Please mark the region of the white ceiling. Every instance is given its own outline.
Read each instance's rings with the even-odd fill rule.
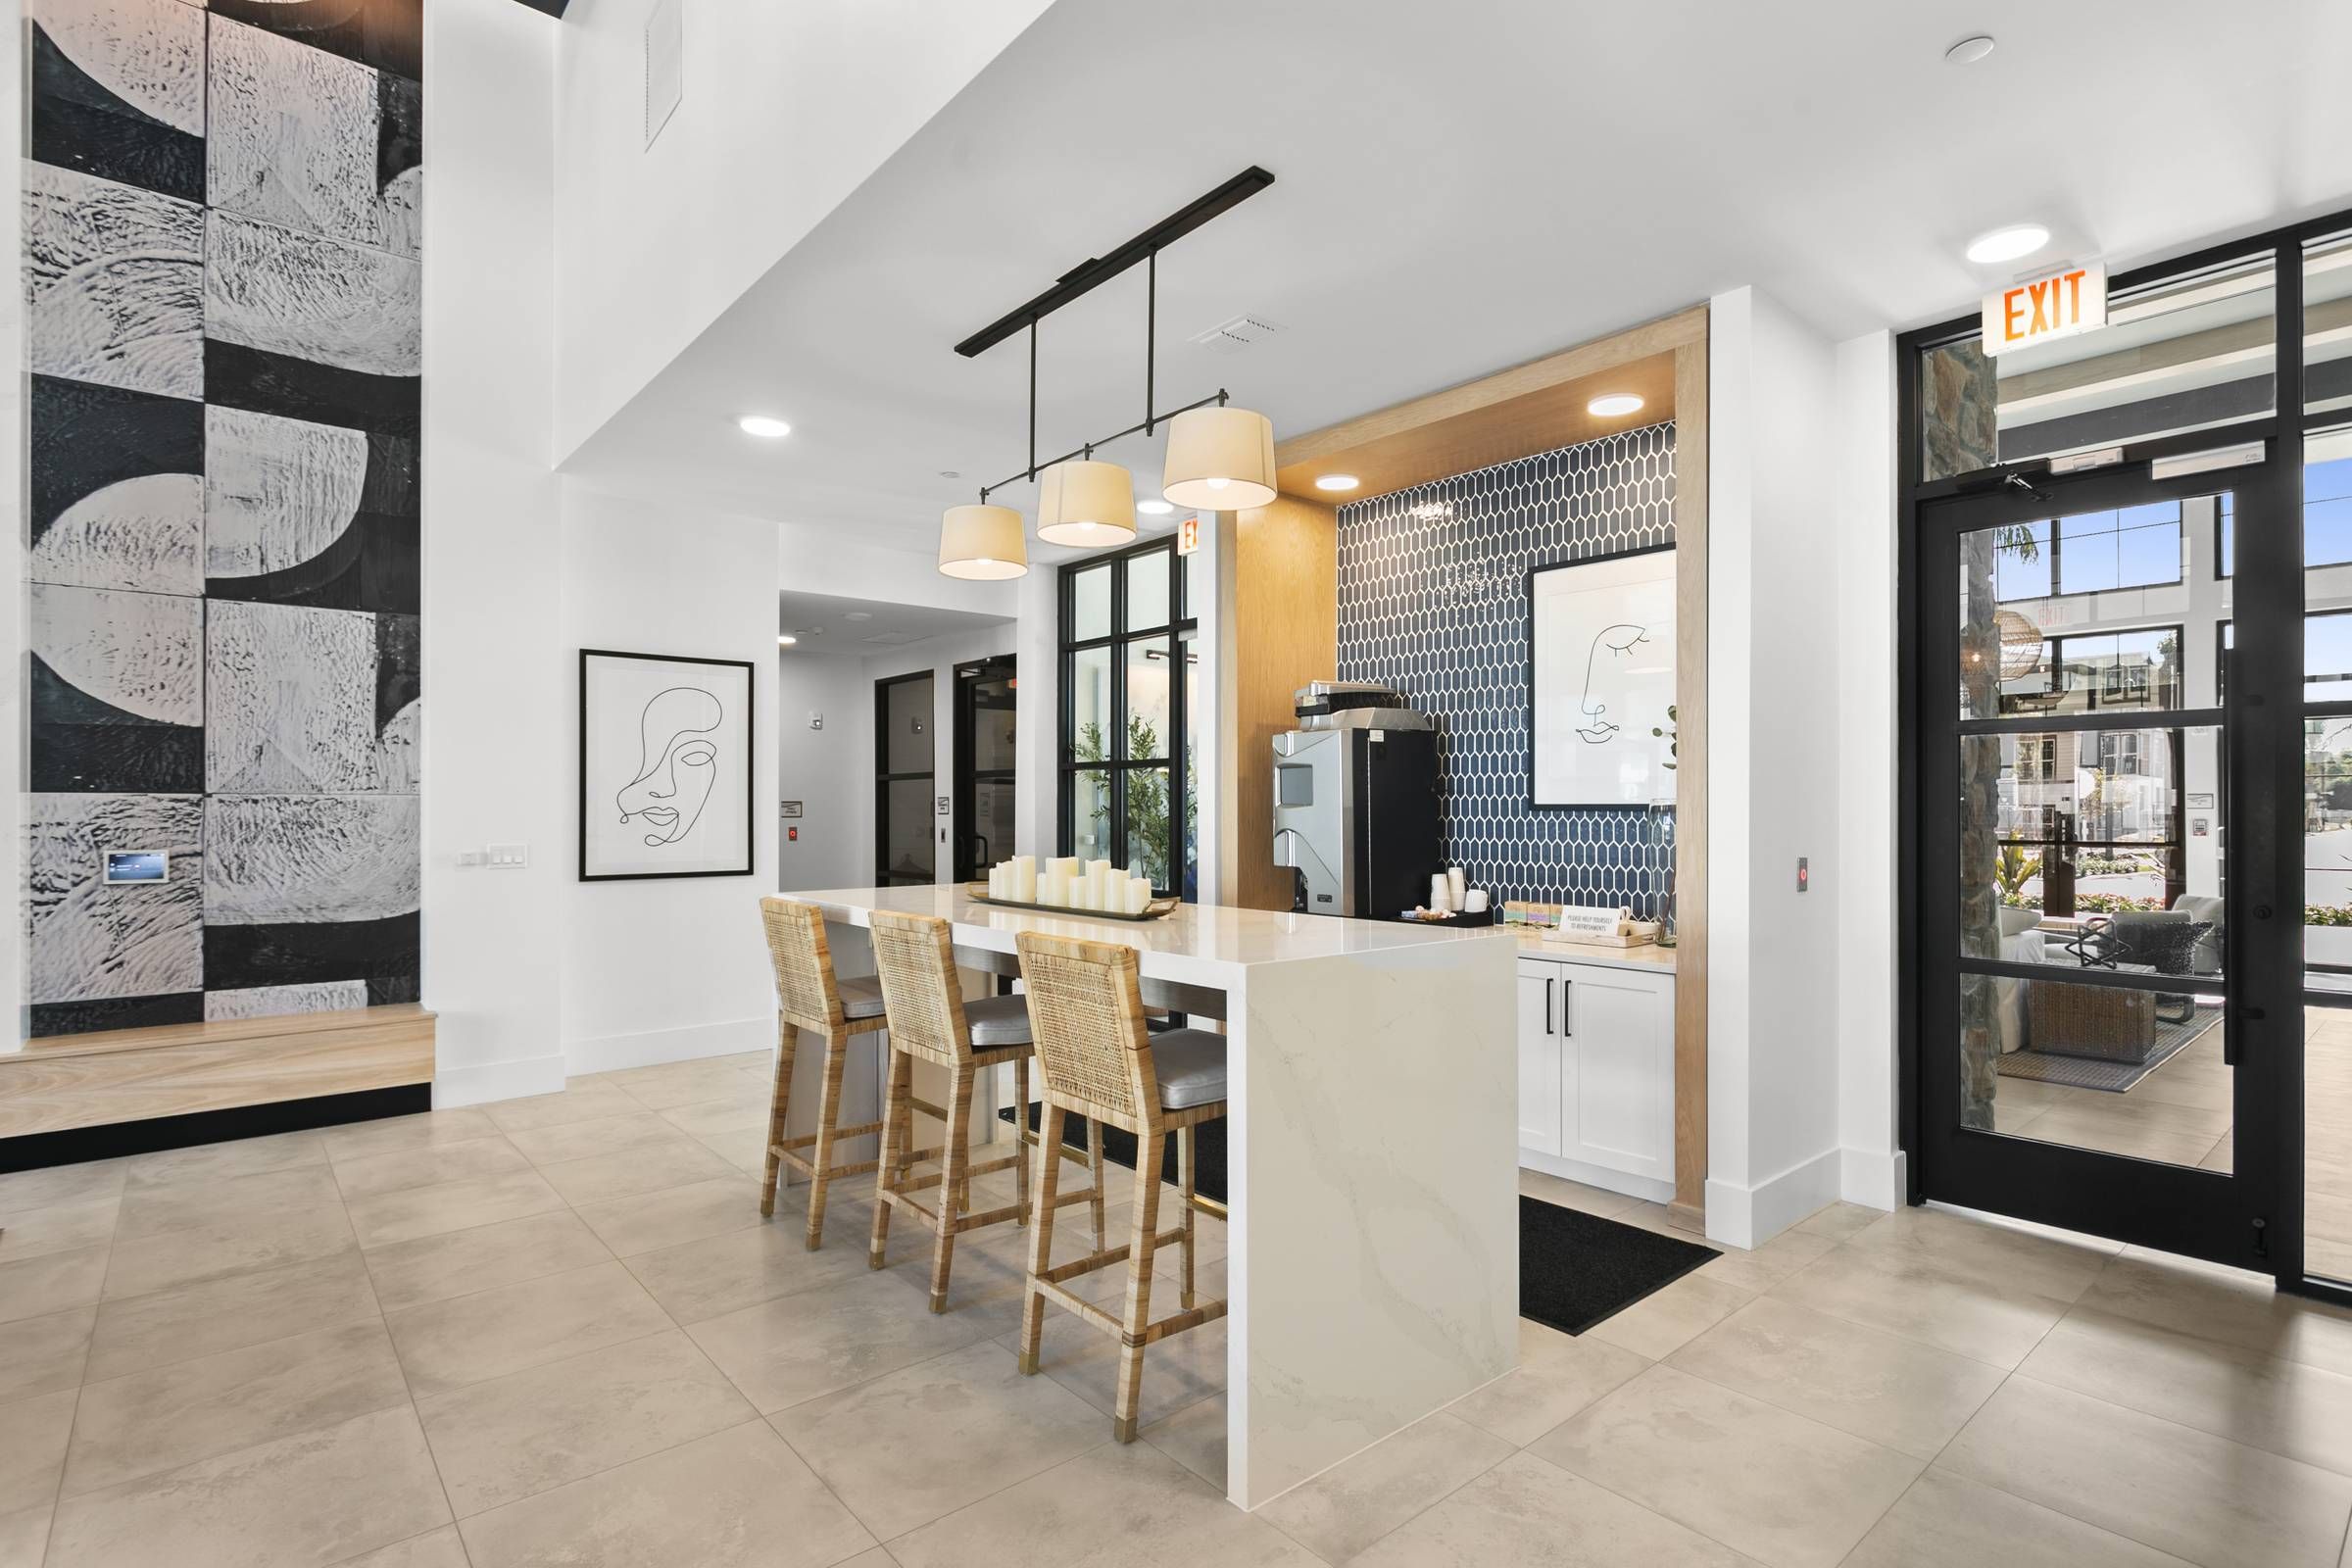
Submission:
[[[2352,203],[2352,6],[2318,0],[2221,9],[2201,0],[2153,0],[2127,8],[2006,0],[1812,0],[1802,8],[1684,0],[1543,5],[1521,0],[1185,1],[1061,0],[565,465],[605,482],[929,549],[940,511],[1025,464],[1026,345],[1015,339],[971,362],[951,352],[960,338],[1253,162],[1279,182],[1160,257],[1158,388],[1163,409],[1225,386],[1293,434],[1520,362],[1752,282],[1836,338],[1955,315],[2018,267],[1973,268],[1960,255],[1974,233],[2026,219],[2053,228],[2055,257],[2128,264]],[[1144,274],[1138,270],[1048,320],[1040,332],[1040,458],[1142,417]],[[1244,312],[1283,325],[1277,339],[1231,355],[1190,345],[1191,334]],[[1156,490],[1159,448],[1137,437],[1105,452]],[[796,427],[783,442],[754,443],[732,427],[744,411],[776,413]],[[1963,69],[1941,63],[1948,44],[1978,30],[2000,39],[1990,60]],[[1025,483],[998,498],[1031,511]]]
[[[797,644],[779,651],[796,656],[847,655],[865,658],[927,638],[1003,624],[1004,617],[965,612],[786,591],[779,594],[779,632],[797,634]]]

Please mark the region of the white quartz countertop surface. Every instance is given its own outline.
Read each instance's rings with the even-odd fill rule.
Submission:
[[[1461,929],[1212,906],[1183,905],[1163,919],[1143,922],[1101,918],[1081,912],[1051,913],[992,906],[968,897],[960,887],[937,885],[785,892],[781,896],[821,906],[829,917],[863,926],[870,911],[883,908],[949,919],[957,945],[1012,954],[1018,932],[1029,931],[1126,945],[1139,950],[1144,974],[1215,984],[1231,970],[1257,965],[1462,943],[1506,940],[1510,933],[1498,927]]]
[[[1522,956],[1557,961],[1638,970],[1675,972],[1677,949],[1650,944],[1627,948],[1544,941],[1537,931],[1521,929],[1516,932]]]

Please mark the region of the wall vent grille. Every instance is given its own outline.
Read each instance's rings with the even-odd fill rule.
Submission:
[[[1190,339],[1191,343],[1224,353],[1234,353],[1262,343],[1283,331],[1283,327],[1258,317],[1245,314],[1199,332]]]

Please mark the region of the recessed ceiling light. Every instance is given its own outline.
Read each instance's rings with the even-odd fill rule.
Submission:
[[[1982,235],[1968,245],[1965,254],[1970,263],[1996,264],[2020,259],[2039,250],[2049,243],[2050,235],[2046,227],[2033,222],[2002,227]]]
[[[1995,40],[1990,34],[1980,34],[1965,38],[1953,44],[1943,55],[1947,63],[1964,66],[1974,64],[1986,58],[1995,49]]]
[[[1319,476],[1315,481],[1316,488],[1331,492],[1342,492],[1350,491],[1358,487],[1360,480],[1353,474],[1334,473]]]
[[[790,434],[791,426],[786,421],[770,416],[759,415],[745,415],[738,419],[739,428],[746,434],[764,439],[778,439]]]
[[[1163,500],[1149,499],[1136,501],[1135,510],[1139,513],[1150,515],[1165,515],[1173,513],[1175,507]]]
[[[797,646],[798,637],[790,633],[780,633],[777,639],[779,646]]]
[[[1638,413],[1644,405],[1644,399],[1639,395],[1630,393],[1611,393],[1592,398],[1588,405],[1589,414],[1597,417],[1616,417]]]

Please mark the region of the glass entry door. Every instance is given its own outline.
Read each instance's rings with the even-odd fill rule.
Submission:
[[[1013,854],[1017,725],[1017,667],[1014,656],[1006,655],[956,665],[955,758],[956,878],[959,881],[984,880],[990,867]]]
[[[2272,1266],[2278,1053],[2300,1046],[2299,922],[2274,890],[2281,831],[2300,833],[2298,691],[2269,689],[2299,662],[2299,591],[2290,609],[2254,602],[2270,589],[2222,565],[2229,528],[2241,555],[2264,503],[2232,492],[2229,470],[2159,481],[2138,464],[2073,479],[2047,478],[1922,504],[1914,612],[1919,632],[1920,1181],[1926,1197],[2253,1268]]]

